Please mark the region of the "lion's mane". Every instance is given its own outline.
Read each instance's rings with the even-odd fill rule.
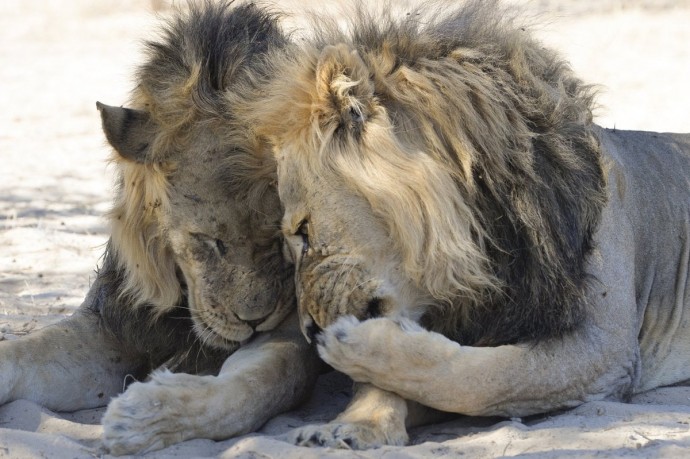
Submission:
[[[258,165],[252,141],[244,130],[239,129],[226,95],[233,91],[248,91],[265,73],[265,65],[259,57],[270,48],[285,46],[286,40],[277,23],[277,17],[251,4],[236,6],[230,1],[191,3],[176,11],[162,28],[158,37],[145,43],[145,58],[136,75],[136,84],[130,105],[149,114],[155,128],[155,135],[144,162],[135,162],[114,153],[112,157],[118,172],[113,209],[108,213],[111,229],[111,237],[98,273],[98,281],[104,283],[91,307],[99,313],[107,329],[136,350],[150,355],[154,367],[171,358],[180,361],[188,357],[194,361],[202,354],[213,354],[216,350],[206,349],[199,351],[199,341],[193,332],[187,304],[185,287],[158,215],[169,208],[170,173],[174,170],[174,155],[186,152],[192,130],[207,129],[210,135],[227,140],[227,158]],[[271,178],[252,180],[242,175],[246,171],[233,169],[233,161],[218,164],[218,187],[227,187],[227,182],[240,181],[245,188],[235,188],[231,192],[244,194],[250,216],[264,207],[260,204]],[[268,228],[266,239],[275,236],[276,228]],[[176,367],[176,361],[167,361],[168,367]]]
[[[303,150],[319,152],[304,162],[311,172],[323,175],[335,171],[368,200],[374,212],[385,222],[400,251],[406,273],[437,299],[423,320],[428,326],[464,343],[484,346],[555,337],[573,328],[586,314],[585,293],[590,279],[584,267],[606,197],[600,146],[592,125],[594,90],[575,77],[568,64],[553,51],[543,47],[497,3],[473,1],[452,12],[419,10],[398,19],[387,13],[373,14],[360,7],[347,28],[320,19],[313,38],[285,58],[278,69],[274,91],[256,110],[266,136],[301,136],[307,144]],[[318,68],[319,57],[328,46],[344,46],[337,68]],[[318,79],[341,73],[322,88]],[[359,129],[348,129],[363,120]]]
[[[266,72],[259,56],[270,48],[284,46],[285,39],[276,22],[276,18],[251,4],[234,7],[228,2],[189,4],[189,10],[175,15],[162,30],[160,39],[146,42],[147,58],[138,71],[131,106],[148,112],[157,129],[153,145],[149,146],[147,163],[142,165],[114,155],[120,174],[114,207],[109,214],[112,230],[112,249],[126,278],[121,293],[130,296],[135,304],[148,303],[155,305],[159,312],[164,312],[179,303],[183,292],[176,271],[176,265],[156,216],[168,207],[168,176],[174,166],[166,160],[176,152],[184,151],[189,142],[186,137],[193,125],[197,130],[200,126],[228,139],[228,157],[254,156],[248,152],[254,147],[246,134],[239,132],[225,94],[231,91],[245,91]],[[244,192],[256,200],[261,199],[262,183],[246,180]],[[230,162],[218,173],[218,187],[238,174]],[[259,32],[263,35],[262,39],[247,40]],[[261,208],[248,201],[248,208]]]

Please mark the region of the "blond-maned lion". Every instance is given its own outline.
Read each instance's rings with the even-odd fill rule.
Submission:
[[[262,58],[268,50],[282,48],[287,43],[276,22],[276,18],[252,5],[233,7],[227,2],[199,4],[172,16],[158,40],[146,44],[147,58],[138,71],[131,109],[99,104],[105,135],[115,151],[114,160],[119,176],[113,210],[108,214],[112,233],[97,276],[82,306],[73,316],[20,340],[0,342],[0,403],[27,398],[55,410],[71,411],[110,404],[104,416],[104,444],[112,454],[140,453],[194,437],[220,439],[254,430],[271,417],[296,405],[310,390],[316,377],[318,357],[302,338],[296,313],[292,268],[282,260],[279,229],[282,212],[275,187],[263,170],[273,160],[264,161],[256,154],[262,147],[236,119],[225,95],[250,90],[266,72]],[[148,381],[132,383],[122,395],[123,385],[150,375]]]
[[[405,426],[418,421],[404,399],[443,411],[473,415],[522,416],[575,406],[589,400],[622,399],[648,389],[689,380],[690,318],[688,276],[690,253],[690,135],[605,130],[592,123],[593,89],[580,81],[559,55],[542,45],[494,2],[476,1],[449,12],[419,10],[401,18],[359,11],[346,31],[322,21],[312,39],[276,58],[273,84],[243,112],[275,146],[280,198],[285,208],[283,230],[296,271],[299,310],[304,334],[317,337],[321,357],[363,385],[349,407],[333,423],[296,430],[291,439],[299,444],[360,448],[407,441]]]

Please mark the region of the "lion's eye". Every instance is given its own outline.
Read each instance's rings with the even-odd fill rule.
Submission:
[[[309,223],[307,220],[303,220],[300,224],[295,234],[297,234],[308,237],[309,233]]]
[[[307,252],[309,248],[309,223],[305,218],[300,224],[295,234],[301,236],[303,242],[302,253],[303,257]]]
[[[222,240],[216,238],[215,242],[217,250],[220,255],[221,256],[225,256],[227,253],[227,248]]]

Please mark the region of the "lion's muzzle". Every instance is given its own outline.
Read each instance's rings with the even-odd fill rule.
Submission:
[[[352,315],[362,320],[381,314],[383,303],[380,290],[381,281],[372,277],[352,256],[338,254],[326,257],[305,257],[300,265],[297,275],[297,293],[302,332],[310,342],[318,332],[332,323],[340,316]]]

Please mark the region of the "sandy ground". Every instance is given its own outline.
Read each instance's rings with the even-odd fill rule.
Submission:
[[[101,134],[95,100],[115,105],[126,102],[141,40],[152,35],[155,10],[165,16],[166,1],[9,0],[0,2],[0,240],[0,339],[15,339],[68,315],[78,307],[87,289],[108,231],[102,215],[109,208],[113,171],[105,164],[109,153]],[[568,412],[526,420],[464,419],[412,431],[412,447],[375,449],[361,454],[291,447],[273,437],[293,426],[329,420],[346,402],[350,383],[344,378],[331,374],[322,379],[315,395],[306,407],[273,420],[260,433],[222,442],[195,440],[156,453],[154,457],[315,457],[326,454],[341,457],[594,457],[681,457],[690,455],[690,388],[663,388],[637,398],[633,404],[602,402],[587,404]],[[546,43],[561,49],[584,79],[602,85],[597,122],[609,128],[690,132],[690,92],[687,87],[690,70],[690,0],[513,0],[539,19],[535,31]],[[55,414],[27,401],[17,401],[0,408],[0,457],[100,457],[101,410]],[[337,9],[336,1],[292,1],[275,3],[288,9],[300,4]]]

